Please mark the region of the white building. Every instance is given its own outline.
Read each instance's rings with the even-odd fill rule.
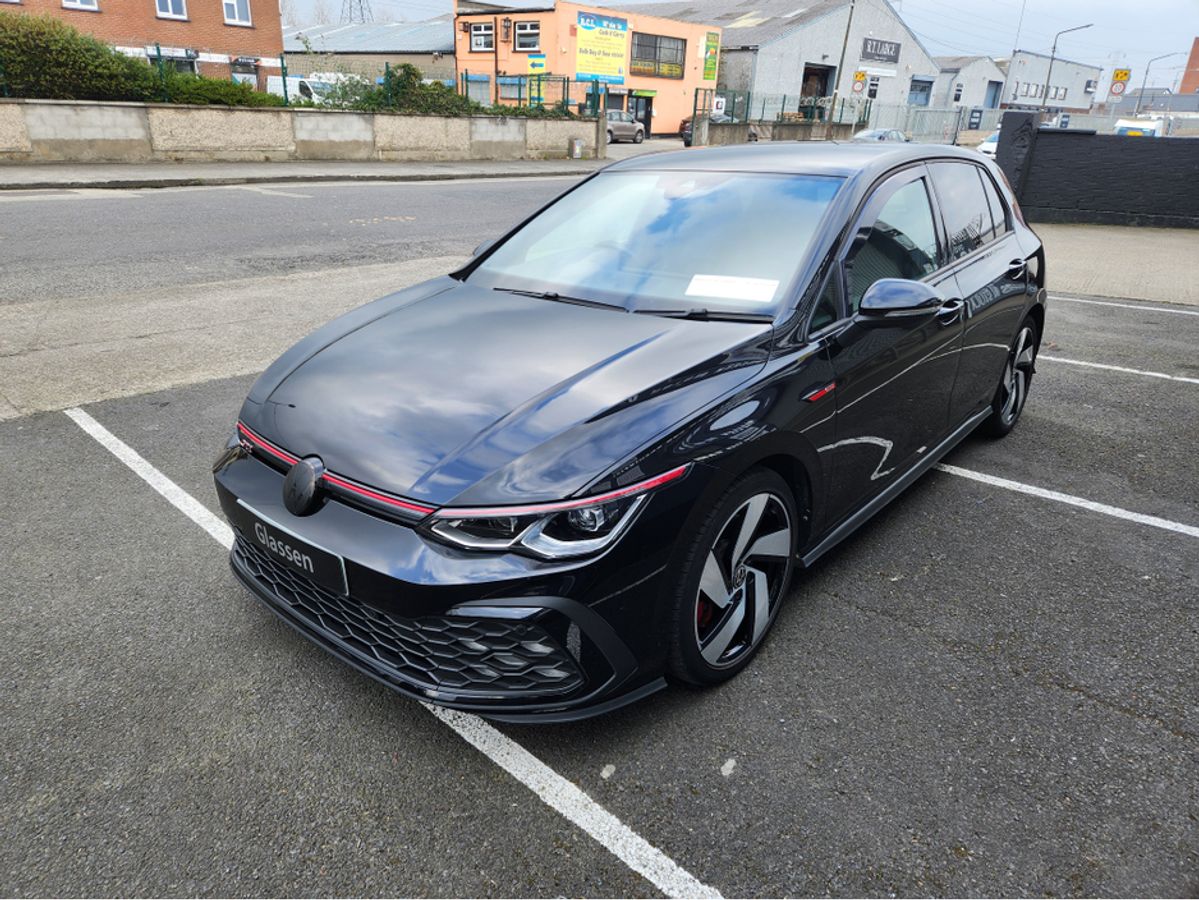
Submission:
[[[998,108],[1001,104],[1005,74],[990,57],[983,56],[958,56],[954,57],[936,57],[935,61],[940,71],[933,89],[931,106],[945,108],[960,106],[970,108]]]
[[[733,6],[726,0],[687,0],[675,2],[620,6],[674,19],[722,26],[723,32],[718,87],[726,91],[749,92],[755,108],[759,99],[788,97],[787,105],[801,97],[826,97],[832,95],[869,97],[883,104],[930,104],[938,69],[930,55],[886,0],[856,0],[843,66],[837,71],[850,12],[850,0],[750,0]],[[866,73],[860,91],[854,92],[854,72]]]
[[[995,62],[1007,73],[1001,104],[1007,108],[1035,110],[1045,108],[1051,111],[1086,112],[1090,110],[1099,87],[1101,67],[1059,58],[1053,58],[1050,73],[1050,55],[1018,50],[1010,59],[1000,59]]]

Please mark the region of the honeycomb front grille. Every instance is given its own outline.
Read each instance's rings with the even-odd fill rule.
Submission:
[[[239,535],[232,550],[236,563],[265,590],[286,613],[326,636],[370,667],[414,687],[481,697],[514,694],[529,696],[566,694],[584,684],[578,664],[542,627],[517,621],[451,616],[398,617],[338,595],[279,564]]]

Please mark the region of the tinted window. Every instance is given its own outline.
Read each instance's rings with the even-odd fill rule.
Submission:
[[[992,228],[991,213],[976,166],[964,163],[938,163],[930,165],[933,181],[942,210],[948,235],[950,259],[957,259],[980,247],[989,239]]]
[[[808,332],[812,333],[833,323],[841,317],[839,278],[835,270],[826,280],[808,326]]]
[[[995,238],[1001,237],[1008,230],[1006,220],[1006,212],[996,188],[990,176],[981,169],[977,169],[978,173],[982,181],[990,210],[992,219],[994,225],[993,234]]]
[[[829,204],[843,183],[841,178],[748,173],[742,172],[632,171],[600,174],[559,199],[504,242],[468,277],[481,286],[546,291],[634,308],[684,306],[774,314],[808,250]]]
[[[854,246],[847,261],[851,314],[856,313],[865,289],[881,278],[901,278],[919,280],[936,270],[937,249],[936,232],[924,180],[918,179],[898,189],[883,206],[866,240]]]

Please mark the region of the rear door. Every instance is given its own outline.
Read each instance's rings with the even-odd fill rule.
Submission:
[[[954,305],[957,287],[952,275],[940,268],[944,253],[925,168],[919,165],[899,173],[878,187],[866,204],[855,227],[855,237],[843,253],[842,268],[849,321],[827,344],[836,377],[836,441],[819,449],[835,482],[829,498],[829,525],[840,520],[891,484],[945,436],[949,426],[948,412],[961,342],[961,303]],[[950,302],[941,310],[909,315],[863,317],[856,314],[865,290],[880,278],[902,278],[927,281],[939,289]]]
[[[991,404],[1006,364],[1009,350],[1027,302],[1029,280],[1028,267],[1011,225],[1011,215],[985,167],[966,161],[940,161],[928,165],[944,223],[950,267],[966,305],[962,352],[949,412],[951,424],[957,424]]]

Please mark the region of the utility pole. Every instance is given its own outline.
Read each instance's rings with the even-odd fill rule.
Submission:
[[[1182,51],[1166,54],[1152,58],[1146,64],[1143,78],[1142,87],[1138,96],[1134,112],[1134,117],[1139,115],[1146,87],[1149,70],[1153,62],[1168,58],[1172,56],[1181,55]]]
[[[848,43],[855,9],[855,0],[850,0],[849,13],[838,65],[835,76],[832,97],[830,105],[830,120],[835,111],[838,92],[838,85],[843,76],[844,65],[846,56]]]
[[[1058,38],[1063,34],[1092,27],[1093,23],[1077,26],[1060,31],[1055,36],[1051,53],[1050,61],[1044,86],[1042,96],[1042,107],[1048,113],[1048,90],[1054,61],[1056,54],[1056,49]]]

